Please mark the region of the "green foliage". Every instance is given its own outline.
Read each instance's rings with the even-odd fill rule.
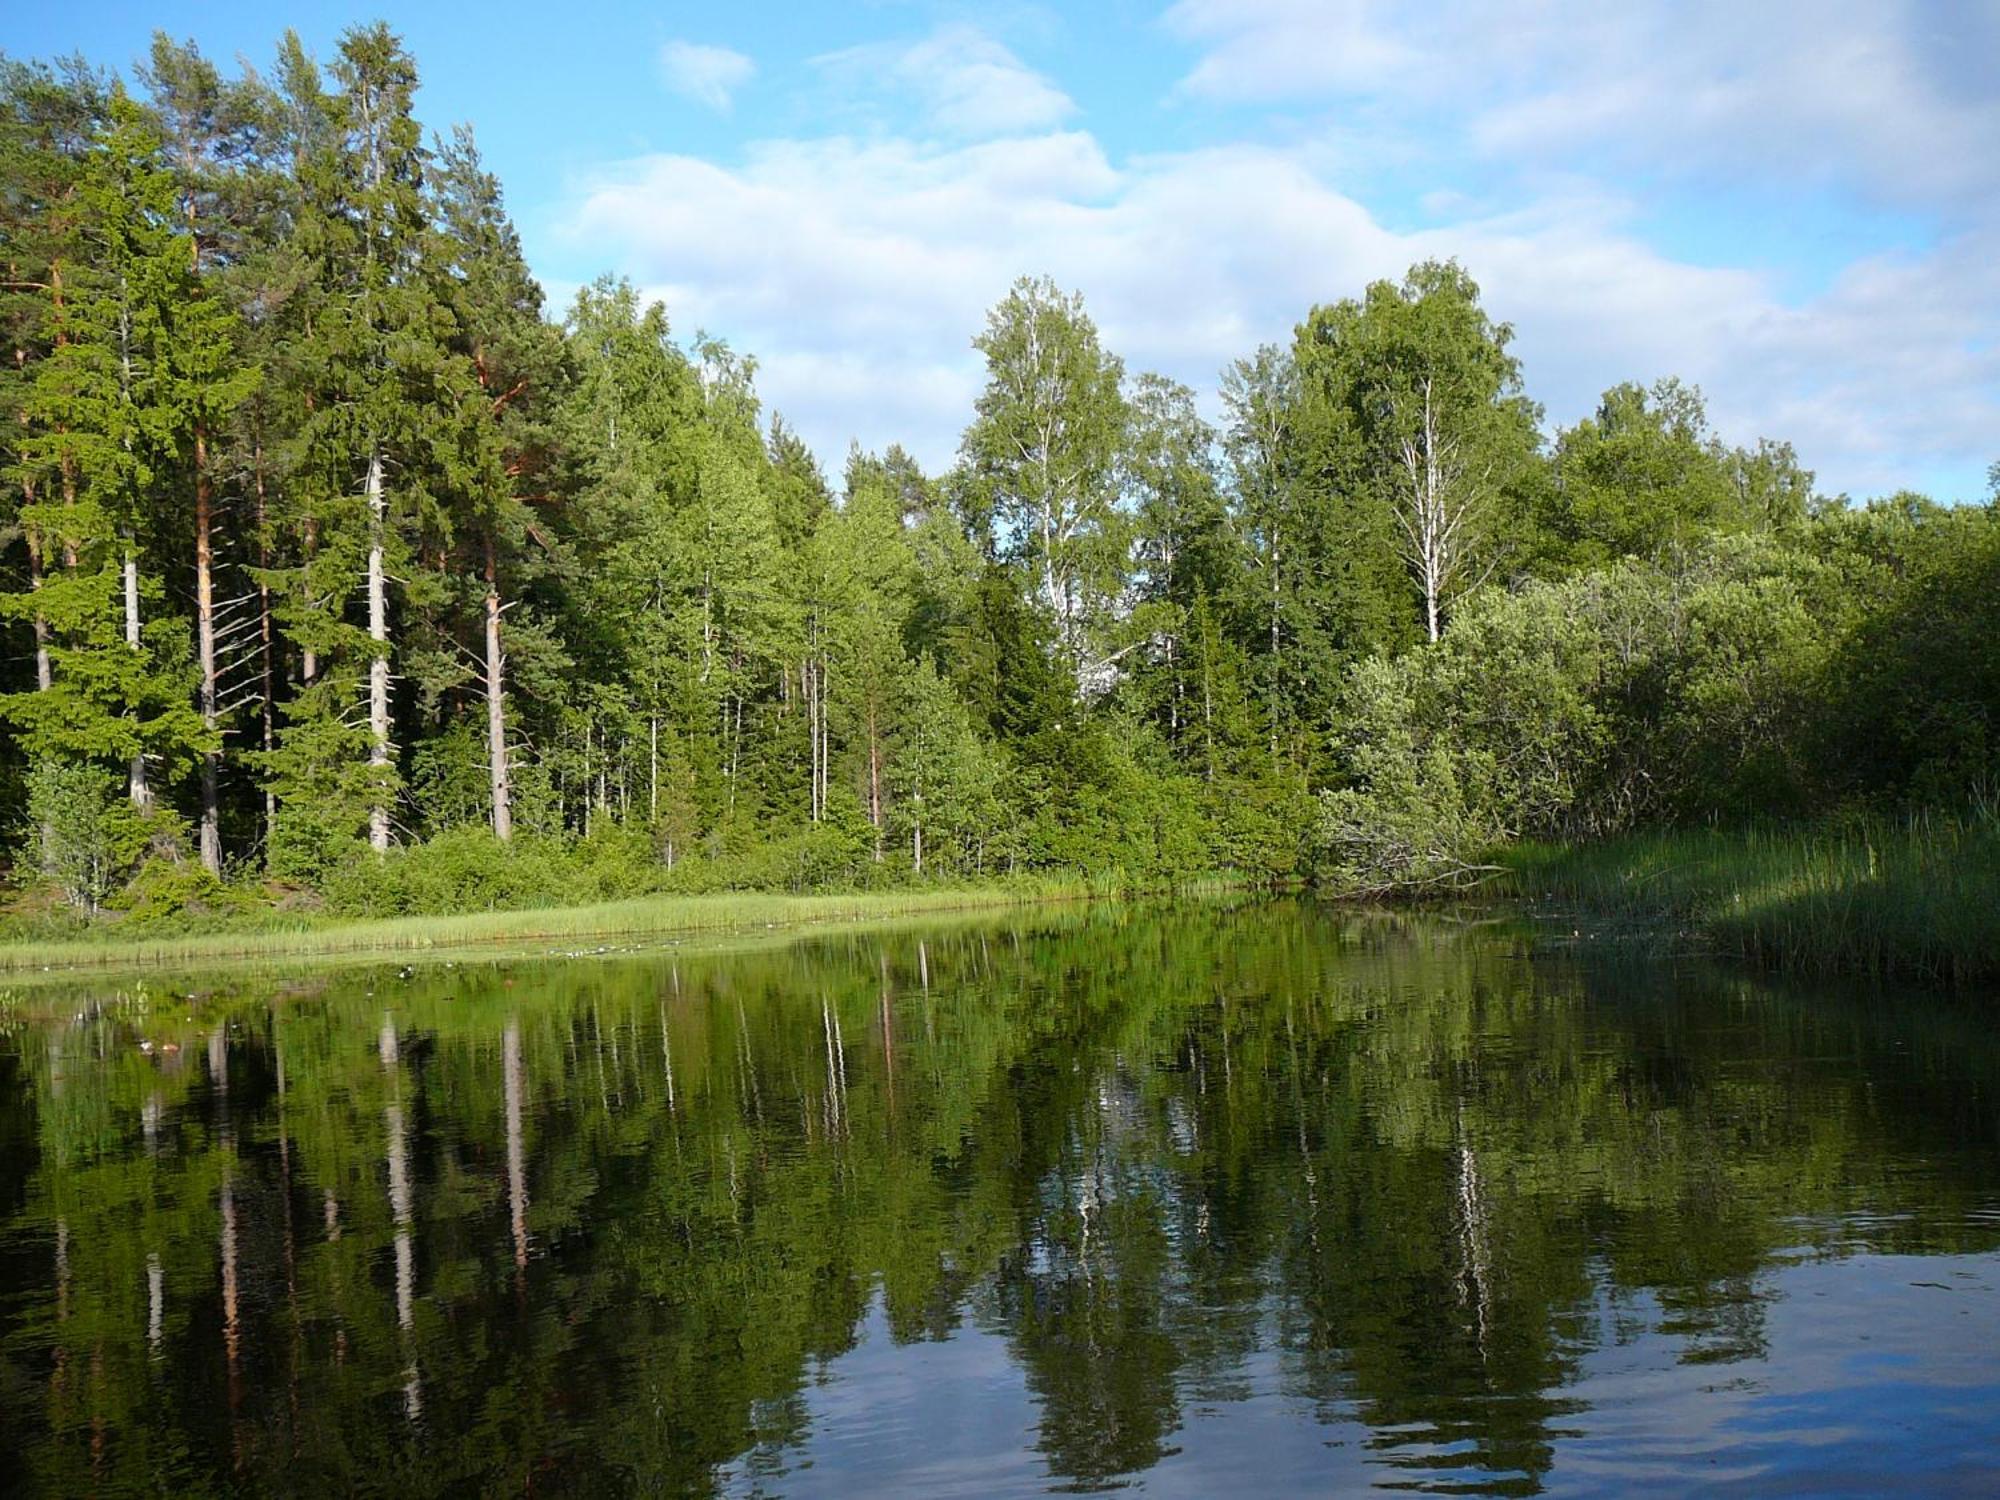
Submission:
[[[1746,540],[1657,564],[1635,562],[1468,600],[1444,641],[1429,649],[1366,664],[1350,676],[1334,744],[1343,783],[1322,798],[1323,875],[1338,885],[1365,890],[1421,889],[1464,883],[1493,848],[1515,838],[1586,838],[1655,823],[1803,809],[1823,797],[1832,777],[1813,754],[1823,682],[1849,623],[1848,596],[1826,566],[1770,543]]]
[[[1573,921],[1635,924],[1646,936],[1686,942],[1776,968],[1814,975],[1850,973],[1926,981],[1989,984],[2000,976],[2000,820],[1990,804],[1960,814],[1842,817],[1809,824],[1644,832],[1581,845],[1522,845],[1499,856],[1506,873],[1495,889],[1554,908]]]
[[[126,797],[118,776],[87,761],[48,760],[35,764],[27,779],[27,820],[38,856],[38,872],[73,906],[94,916],[138,866],[155,835],[163,831],[159,816],[149,816]]]
[[[1629,383],[1606,392],[1595,415],[1560,434],[1550,479],[1541,501],[1543,541],[1550,558],[1569,568],[1597,566],[1622,556],[1654,557],[1670,547],[1686,547],[1716,532],[1767,529],[1798,523],[1807,512],[1813,476],[1800,468],[1788,444],[1762,442],[1753,450],[1730,450],[1710,432],[1701,391],[1668,378],[1648,391]]]
[[[199,810],[204,860],[274,876],[282,900],[408,914],[684,888],[854,888],[1052,872],[1152,886],[1209,874],[1388,891],[1462,884],[1496,843],[1843,807],[1953,804],[1996,780],[1995,533],[1990,510],[1950,512],[1904,495],[1859,514],[1820,500],[1788,444],[1726,445],[1692,387],[1619,385],[1546,452],[1512,338],[1461,265],[1436,260],[1309,309],[1284,347],[1264,347],[1224,372],[1219,429],[1185,385],[1124,367],[1076,294],[1029,275],[1006,292],[975,339],[986,373],[951,471],[930,476],[901,449],[850,454],[839,484],[757,389],[755,359],[705,335],[685,338],[627,282],[596,280],[553,322],[469,127],[427,147],[409,50],[381,24],[346,31],[325,67],[288,34],[271,69],[226,78],[190,44],[156,41],[133,93],[82,65],[0,64],[0,221],[12,269],[0,305],[14,355],[0,371],[0,820],[23,867],[36,864],[28,765],[119,772],[163,849],[128,902],[152,921],[226,900],[172,865],[179,823]],[[82,882],[100,904],[140,863],[124,856]]]

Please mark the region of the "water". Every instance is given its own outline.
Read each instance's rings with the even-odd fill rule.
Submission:
[[[1129,1487],[1165,1494],[1344,1492],[1368,1486],[1466,1493],[1987,1491],[2000,1484],[2000,1043],[1985,1005],[1779,990],[1722,971],[1530,955],[1517,934],[1447,921],[1371,921],[1283,905],[1053,911],[711,953],[360,972],[140,989],[22,990],[0,1004],[0,1493],[983,1495]]]

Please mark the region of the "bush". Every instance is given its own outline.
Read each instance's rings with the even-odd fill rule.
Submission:
[[[257,909],[259,903],[253,893],[238,886],[232,886],[213,875],[197,861],[156,855],[144,861],[136,875],[107,904],[125,913],[128,921],[140,923],[170,920],[188,916],[210,917],[244,913]]]
[[[1373,893],[1458,887],[1484,871],[1480,861],[1496,846],[1518,838],[1586,839],[1650,824],[1802,810],[1816,793],[1810,744],[1814,687],[1846,623],[1825,569],[1758,539],[1736,539],[1699,557],[1658,564],[1627,562],[1562,581],[1480,593],[1466,602],[1439,644],[1357,664],[1343,687],[1333,745],[1340,783],[1322,797],[1316,831],[1315,874],[1337,888]]]
[[[122,778],[97,764],[46,761],[30,770],[27,821],[31,837],[39,842],[39,874],[59,889],[72,906],[94,915],[139,864],[154,838],[171,836],[171,815],[142,813],[124,794]]]

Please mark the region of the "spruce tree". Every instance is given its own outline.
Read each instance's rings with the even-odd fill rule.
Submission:
[[[461,127],[440,157],[439,210],[448,275],[443,284],[455,316],[459,379],[469,370],[478,396],[460,404],[456,483],[451,486],[450,513],[462,560],[479,580],[480,650],[492,831],[503,841],[511,837],[514,822],[507,707],[507,655],[501,632],[507,587],[550,548],[547,528],[535,526],[530,501],[549,506],[556,459],[554,417],[563,399],[568,371],[561,335],[542,318],[540,288],[528,272],[514,228],[505,213],[497,180],[483,168],[470,128]]]
[[[48,686],[0,697],[0,711],[18,727],[30,757],[38,761],[122,761],[130,805],[149,826],[164,835],[172,818],[155,818],[157,791],[213,746],[213,733],[192,706],[185,634],[173,620],[146,621],[146,607],[160,599],[159,575],[144,564],[149,533],[159,513],[157,485],[171,469],[183,424],[174,324],[190,273],[185,243],[174,229],[172,184],[160,158],[160,143],[140,106],[114,91],[108,117],[77,176],[75,202],[90,269],[69,281],[59,336],[23,392],[20,470],[38,498],[21,508],[21,523],[39,552],[65,558],[61,574],[3,600],[8,613],[38,615],[48,631]]]
[[[434,486],[440,468],[454,460],[452,321],[427,258],[437,253],[425,188],[427,157],[412,110],[417,68],[394,34],[379,24],[346,32],[331,72],[340,89],[331,109],[333,132],[301,139],[294,244],[299,258],[305,341],[294,357],[304,418],[289,468],[304,526],[303,597],[292,610],[296,636],[314,671],[289,710],[290,723],[268,765],[281,801],[292,804],[321,862],[361,814],[373,848],[389,845],[398,777],[392,733],[392,575],[404,580],[406,592],[433,585],[418,565],[418,538],[442,530]],[[345,577],[365,579],[361,624],[347,619]],[[357,736],[366,747],[365,778],[346,769]],[[353,695],[365,676],[364,728],[352,724]],[[311,107],[311,84],[303,79],[292,91]]]

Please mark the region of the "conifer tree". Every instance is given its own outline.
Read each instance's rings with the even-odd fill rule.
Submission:
[[[471,130],[461,126],[440,159],[439,212],[451,274],[445,284],[455,317],[457,351],[476,379],[478,399],[463,406],[459,480],[452,496],[452,518],[481,582],[482,667],[492,830],[505,842],[513,830],[505,651],[502,641],[504,557],[518,569],[532,566],[530,496],[546,500],[554,459],[553,416],[562,399],[566,372],[561,337],[542,317],[540,289],[527,270],[513,226],[506,217],[497,181],[483,168]]]
[[[164,165],[172,178],[177,202],[174,218],[188,255],[188,276],[172,300],[166,372],[179,425],[193,536],[195,631],[199,710],[214,745],[202,755],[198,836],[200,859],[212,875],[221,873],[222,646],[219,642],[215,536],[220,445],[236,410],[260,383],[243,358],[243,333],[222,277],[254,256],[251,228],[254,184],[245,168],[257,145],[263,96],[251,83],[228,84],[192,44],[178,46],[157,33],[143,74],[161,135]]]
[[[41,553],[60,552],[66,563],[59,577],[6,600],[7,610],[39,614],[50,633],[48,687],[0,698],[0,710],[18,726],[32,758],[125,762],[128,800],[149,821],[157,796],[155,767],[168,782],[214,743],[212,732],[191,706],[184,636],[170,620],[147,625],[145,605],[160,598],[158,576],[141,570],[148,531],[156,518],[155,483],[171,467],[183,420],[173,321],[190,272],[185,243],[172,225],[172,184],[159,159],[159,143],[139,105],[114,91],[107,121],[78,173],[75,201],[90,271],[69,281],[60,336],[30,378],[22,404],[28,432],[20,444],[21,469],[40,497],[22,508],[21,523]]]
[[[412,111],[417,69],[398,39],[380,24],[346,32],[331,72],[340,89],[331,113],[337,134],[302,139],[294,240],[300,258],[306,343],[298,352],[296,376],[303,384],[303,422],[290,471],[307,528],[303,595],[294,618],[300,645],[315,665],[313,679],[294,701],[286,734],[270,765],[281,799],[296,804],[319,840],[340,840],[359,799],[370,844],[379,851],[390,843],[397,775],[392,716],[392,575],[405,579],[405,591],[429,586],[416,562],[417,539],[439,521],[433,486],[440,466],[455,461],[450,314],[437,295],[434,239],[425,189],[427,158]],[[348,717],[359,666],[365,671],[365,780],[344,768],[356,732]],[[364,625],[347,621],[343,577],[364,577]],[[304,79],[295,88],[309,112],[315,102]],[[319,659],[338,658],[330,672]]]

